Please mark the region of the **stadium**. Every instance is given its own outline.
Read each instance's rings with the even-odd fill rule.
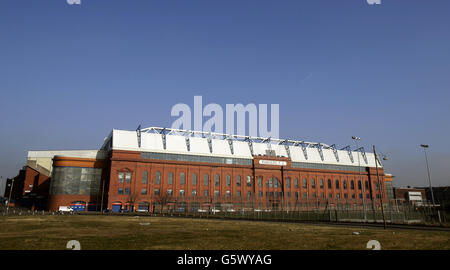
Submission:
[[[70,206],[77,211],[93,211],[108,210],[114,212],[148,212],[155,213],[165,211],[181,212],[240,211],[302,210],[323,209],[332,206],[350,205],[359,208],[380,203],[389,199],[392,192],[392,177],[384,172],[382,164],[373,153],[365,152],[363,147],[353,150],[349,146],[339,149],[334,145],[312,142],[254,137],[228,134],[151,127],[137,130],[113,130],[98,150],[28,151],[27,164],[23,170],[23,183],[17,186],[21,191],[17,202],[30,208],[56,211],[62,206]]]

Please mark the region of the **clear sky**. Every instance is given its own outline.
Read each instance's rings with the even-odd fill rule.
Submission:
[[[80,149],[96,149],[113,128],[134,130],[138,125],[170,127],[175,118],[170,116],[171,106],[180,102],[193,106],[193,95],[203,95],[203,104],[218,103],[224,107],[228,103],[280,104],[280,137],[356,147],[350,136],[361,136],[361,144],[369,151],[373,145],[390,159],[383,163],[387,171],[395,175],[395,186],[427,186],[425,161],[421,143],[430,144],[429,157],[432,180],[435,185],[450,185],[450,0],[382,0],[382,5],[368,5],[365,0],[252,0],[82,0],[82,5],[68,5],[65,0],[0,0],[0,176],[13,177],[25,163],[27,150]]]

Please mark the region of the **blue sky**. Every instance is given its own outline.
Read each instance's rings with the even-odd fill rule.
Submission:
[[[1,0],[0,6],[0,174],[4,178],[14,176],[25,163],[27,150],[66,149],[90,149],[99,147],[112,128],[134,130],[140,123],[144,126],[170,126],[175,119],[170,116],[171,107],[177,103],[193,104],[193,95],[203,95],[203,104],[218,103],[224,107],[229,103],[280,104],[280,137],[323,142],[340,146],[354,145],[351,135],[361,136],[361,144],[368,150],[374,145],[390,159],[384,163],[387,171],[394,174],[397,186],[427,184],[424,156],[419,144],[430,144],[429,155],[432,178],[434,185],[450,185],[449,101],[450,97],[450,2],[446,0],[425,1],[417,0],[383,0],[381,5],[368,5],[365,0],[311,0],[307,1],[231,0],[159,1],[117,0],[82,0],[82,5],[68,5],[65,0]]]

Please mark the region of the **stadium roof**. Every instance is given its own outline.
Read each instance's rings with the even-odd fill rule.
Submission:
[[[288,157],[294,162],[325,164],[336,165],[358,166],[358,154],[359,152],[360,163],[362,167],[375,167],[375,158],[373,153],[366,153],[363,147],[352,151],[349,146],[339,149],[334,145],[302,141],[277,139],[207,132],[154,127],[150,127],[143,129],[139,128],[135,131],[119,130],[113,129],[109,137],[105,139],[102,149],[109,150],[122,150],[163,153],[182,154],[250,159],[254,156],[263,155],[272,155],[280,157]],[[382,163],[378,162],[378,166],[382,167]]]

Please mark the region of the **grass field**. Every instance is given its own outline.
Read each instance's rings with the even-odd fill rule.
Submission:
[[[376,240],[380,242],[382,249],[450,249],[450,232],[421,231],[411,230],[386,230],[373,228],[365,228],[325,226],[285,223],[218,220],[156,217],[110,216],[88,216],[77,215],[73,216],[20,216],[0,217],[0,249],[26,250],[45,249],[66,249],[66,245],[69,240],[76,240],[80,242],[82,249],[170,249],[200,250],[221,249],[239,250],[246,249],[254,250],[265,249],[271,250],[282,249],[293,250],[316,249],[366,249],[366,245],[369,240]]]

